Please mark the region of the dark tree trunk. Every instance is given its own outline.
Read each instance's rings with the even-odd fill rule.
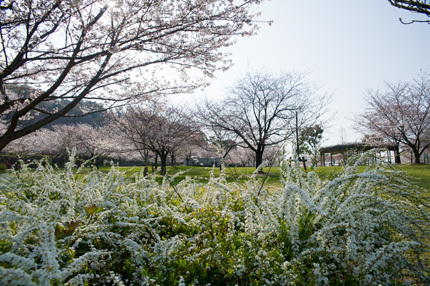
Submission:
[[[148,175],[148,158],[149,156],[148,151],[146,148],[144,151],[144,176],[147,177]]]
[[[155,168],[156,171],[158,167],[158,154],[155,154],[154,164]]]
[[[259,149],[257,149],[256,153],[255,151],[256,157],[256,162],[255,160],[256,166],[254,167],[258,168],[263,162],[263,151]]]
[[[165,174],[166,176],[167,170],[166,172],[167,160],[167,155],[169,154],[165,153],[167,154],[159,154],[160,158],[160,165],[161,169],[160,170],[160,174],[164,176]]]
[[[91,155],[94,159],[94,163],[97,169],[102,166],[101,161],[102,161],[100,157],[100,156],[95,155],[91,154]]]
[[[0,137],[0,151],[1,151],[12,141],[14,140],[10,139],[10,137],[2,137],[4,136]]]
[[[418,150],[415,148],[412,149],[415,160],[415,164],[421,164],[420,159],[420,155],[419,150]]]
[[[176,157],[175,159],[175,155],[173,152],[171,155],[171,166],[175,166],[176,164],[176,160],[175,162]]]
[[[401,164],[401,158],[399,145],[397,143],[396,148],[394,152],[395,156],[395,163],[397,164]]]

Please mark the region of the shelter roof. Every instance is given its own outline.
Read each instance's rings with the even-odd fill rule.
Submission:
[[[363,143],[351,143],[349,144],[342,144],[334,145],[326,147],[323,147],[319,149],[320,153],[342,153],[346,151],[363,151],[363,152],[371,150],[376,148],[392,150],[392,151],[396,150],[396,145],[387,144],[383,145],[370,145]]]

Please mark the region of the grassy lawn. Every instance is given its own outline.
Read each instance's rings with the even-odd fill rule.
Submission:
[[[219,176],[220,172],[219,168],[182,166],[168,166],[167,171],[168,175],[175,177],[173,182],[177,183],[187,177],[195,178],[202,182],[207,182],[209,179],[212,172],[215,176]],[[427,194],[430,198],[430,165],[411,165],[408,164],[395,166],[398,169],[404,171],[410,176],[417,185],[428,191]],[[226,171],[228,181],[244,181],[255,172],[255,168],[251,167],[228,167]],[[257,175],[262,179],[266,177],[266,183],[275,187],[281,186],[280,181],[280,172],[278,167],[267,168],[262,169],[266,174]],[[319,167],[314,170],[322,180],[334,178],[336,174],[341,173],[343,167],[339,166],[333,166],[329,167]],[[127,176],[131,176],[137,172],[141,171],[143,167],[119,167],[122,171],[126,172]],[[103,167],[99,169],[107,172],[111,167]],[[156,174],[157,181],[161,182],[162,176]],[[365,166],[359,167],[359,172],[365,170]],[[152,173],[151,167],[148,172]]]
[[[212,172],[215,177],[220,175],[220,168],[202,167],[180,166],[167,166],[167,175],[174,178],[173,181],[177,183],[183,180],[187,177],[190,177],[196,179],[201,182],[208,182]],[[227,181],[244,181],[255,172],[256,168],[250,167],[230,167],[226,169]],[[257,176],[263,178],[267,177],[266,182],[271,185],[280,186],[280,177],[279,168],[274,167],[272,168],[264,168],[262,171],[266,173]],[[120,167],[121,171],[125,172],[127,176],[131,176],[138,172],[142,172],[142,167]],[[158,182],[162,181],[162,176],[156,173],[155,175]],[[109,171],[110,167],[101,167],[100,170],[107,172]],[[152,174],[152,168],[149,166],[149,173]]]
[[[405,171],[408,175],[412,177],[415,183],[428,191],[427,193],[429,197],[430,195],[430,165],[401,165],[398,169]]]

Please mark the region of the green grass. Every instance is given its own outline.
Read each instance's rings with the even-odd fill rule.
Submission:
[[[174,183],[178,183],[187,177],[191,177],[196,179],[201,182],[207,182],[209,179],[212,172],[216,176],[220,175],[220,168],[201,167],[181,166],[167,166],[167,175],[174,178]],[[413,180],[417,185],[428,191],[427,194],[430,198],[430,165],[400,165],[394,166],[398,169],[406,172]],[[256,169],[252,167],[227,167],[226,172],[228,181],[244,181],[255,172]],[[266,180],[266,184],[276,187],[281,186],[280,179],[280,172],[278,167],[274,167],[270,168],[266,167],[262,171],[267,174],[259,174],[258,177]],[[322,180],[331,179],[343,171],[343,166],[333,166],[329,167],[319,167],[314,170],[319,175]],[[143,167],[120,167],[121,170],[125,172],[127,176],[131,176],[137,172],[141,171]],[[358,170],[359,172],[363,172],[366,168],[366,166],[360,166]],[[161,182],[163,176],[156,174],[157,181]],[[107,172],[111,167],[102,167],[100,170]],[[150,167],[148,172],[152,173],[152,169]]]
[[[188,177],[196,179],[200,182],[208,182],[212,172],[215,177],[220,175],[220,168],[185,166],[167,166],[167,175],[173,178],[174,183],[178,183]],[[226,169],[227,181],[245,181],[255,172],[256,168],[250,167],[229,167]],[[262,169],[265,174],[256,175],[259,177],[266,180],[266,183],[276,186],[280,186],[280,173],[279,168],[274,167],[270,168],[267,167]],[[120,167],[119,169],[125,173],[129,177],[138,172],[142,172],[142,167]],[[155,172],[156,179],[158,182],[162,182],[163,177]],[[104,172],[109,172],[110,167],[102,167],[98,168]],[[149,166],[149,173],[152,174],[152,168]]]
[[[430,196],[430,165],[411,165],[407,164],[409,165],[402,165],[397,168],[404,171],[413,179],[413,180],[417,185],[428,191],[426,195]]]

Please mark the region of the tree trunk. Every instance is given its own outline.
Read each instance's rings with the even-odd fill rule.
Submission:
[[[94,159],[94,163],[97,169],[99,169],[99,168],[101,165],[101,160],[100,156],[91,154],[91,155]]]
[[[0,137],[0,151],[2,151],[12,140],[8,137],[2,137],[4,136]]]
[[[256,162],[255,160],[256,166],[254,167],[258,168],[263,162],[263,151],[258,149],[257,150],[255,153],[256,155]],[[262,170],[261,171],[262,173]]]
[[[161,169],[160,170],[160,174],[164,176],[165,174],[166,176],[167,157],[168,154],[167,153],[165,154],[159,154],[160,160],[161,161],[160,164]]]
[[[147,177],[148,175],[148,158],[149,156],[148,151],[146,148],[144,151],[144,176]]]
[[[175,155],[173,152],[171,155],[171,165],[172,167],[176,165],[176,160]]]
[[[419,150],[418,150],[415,148],[412,149],[413,153],[413,154],[415,158],[415,164],[421,164],[420,159],[420,155]]]
[[[401,164],[401,158],[399,144],[397,144],[396,147],[395,152],[394,150],[395,156],[395,163],[397,164]]]

